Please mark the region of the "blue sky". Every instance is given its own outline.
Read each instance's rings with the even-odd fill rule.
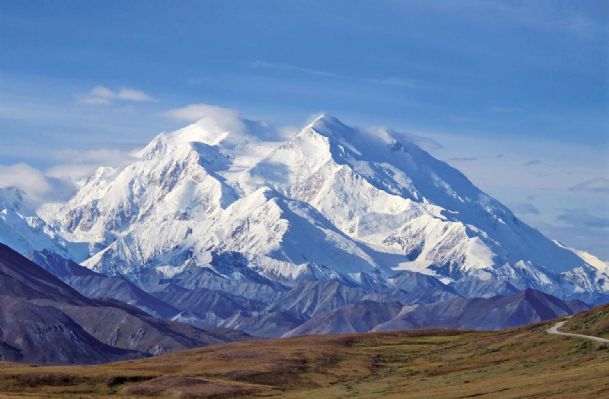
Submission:
[[[41,196],[60,197],[70,190],[57,182],[70,174],[85,173],[96,165],[121,163],[127,151],[146,142],[158,132],[179,127],[186,122],[169,117],[167,111],[202,102],[238,109],[246,116],[298,127],[318,111],[330,112],[350,124],[365,126],[386,125],[430,138],[426,149],[465,172],[481,188],[511,206],[525,220],[554,238],[609,259],[609,3],[605,1],[436,1],[107,1],[51,1],[3,0],[0,7],[0,185],[30,182],[28,188]]]

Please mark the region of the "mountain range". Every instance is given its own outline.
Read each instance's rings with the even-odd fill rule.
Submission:
[[[136,308],[114,300],[100,300],[87,298],[52,275],[8,247],[0,243],[0,360],[55,364],[70,363],[96,363],[161,354],[176,350],[247,339],[246,335],[234,331],[218,329],[206,331],[181,323],[157,319]]]
[[[351,127],[325,114],[293,133],[231,113],[202,119],[176,132],[159,134],[122,168],[102,167],[80,183],[75,195],[64,203],[49,203],[32,212],[23,205],[23,193],[13,188],[0,189],[0,240],[86,296],[101,301],[120,301],[161,319],[188,323],[198,328],[236,329],[261,337],[403,328],[441,327],[495,329],[538,321],[588,308],[584,305],[609,301],[609,265],[594,256],[571,249],[549,239],[517,218],[507,207],[475,187],[463,174],[421,149],[409,136],[389,129],[367,130]]]

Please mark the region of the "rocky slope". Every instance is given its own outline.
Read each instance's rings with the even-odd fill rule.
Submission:
[[[284,334],[284,337],[303,335],[314,335],[336,333],[350,333],[376,331],[388,331],[408,329],[435,328],[467,329],[472,330],[493,330],[514,327],[549,320],[558,317],[584,311],[590,308],[585,303],[578,301],[563,301],[550,295],[532,289],[528,289],[508,296],[497,296],[489,298],[455,298],[431,304],[403,305],[398,302],[380,302],[365,300],[334,309],[317,313],[304,323]]]
[[[334,310],[330,310],[322,312],[316,314],[309,320],[283,335],[285,337],[304,335],[320,335],[327,334],[367,332],[373,330],[377,326],[393,319],[399,314],[403,307],[401,303],[397,302],[381,303],[367,300],[348,305]]]
[[[104,301],[89,299],[68,286],[38,266],[4,245],[0,243],[0,353],[3,359],[41,363],[96,363],[168,352],[173,350],[226,342],[246,337],[242,334],[224,330],[206,331],[185,324],[160,320],[118,301]]]
[[[406,307],[393,319],[376,326],[373,330],[380,331],[420,328],[431,328],[435,327],[446,328],[493,330],[514,327],[549,320],[561,316],[572,314],[583,311],[589,308],[585,303],[578,301],[563,301],[550,295],[532,289],[528,289],[511,295],[486,298],[458,298],[432,304]]]

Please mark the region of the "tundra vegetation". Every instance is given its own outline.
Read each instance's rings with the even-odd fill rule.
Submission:
[[[181,351],[162,356],[91,366],[40,366],[11,363],[0,364],[0,397],[132,398],[139,397],[215,398],[227,397],[306,398],[331,398],[342,397],[365,398],[415,398],[504,398],[527,397],[543,398],[560,397],[599,398],[609,394],[609,350],[603,345],[579,339],[549,335],[546,331],[551,322],[495,332],[478,332],[447,330],[428,330],[322,336],[308,336],[276,340],[249,341]],[[606,306],[573,318],[572,324],[599,311],[606,315]]]

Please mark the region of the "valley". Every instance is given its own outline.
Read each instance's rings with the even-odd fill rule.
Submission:
[[[547,330],[555,321],[516,329],[493,332],[479,332],[448,330],[431,330],[304,337],[236,343],[181,351],[159,357],[92,366],[36,366],[6,363],[0,364],[0,397],[25,398],[59,397],[74,398],[90,397],[105,398],[177,397],[182,398],[251,398],[255,397],[284,398],[459,398],[518,398],[525,397],[546,398],[561,397],[600,398],[609,393],[609,350],[607,346],[579,339],[550,335]]]

